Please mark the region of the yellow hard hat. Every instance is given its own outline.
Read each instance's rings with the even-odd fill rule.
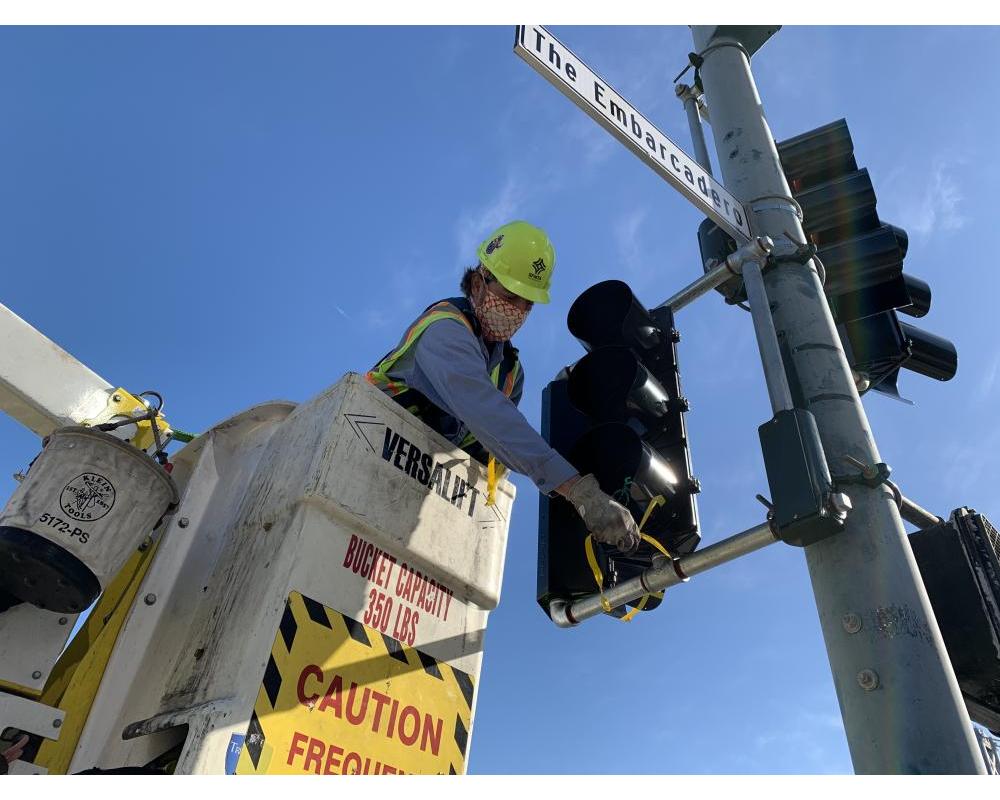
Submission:
[[[554,248],[543,230],[525,221],[513,221],[502,226],[492,233],[478,248],[478,256],[481,264],[489,270],[506,289],[530,301],[544,304],[550,302],[549,291],[555,260]]]

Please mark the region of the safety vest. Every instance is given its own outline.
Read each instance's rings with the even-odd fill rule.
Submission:
[[[398,360],[411,349],[428,326],[440,320],[447,319],[455,320],[465,325],[475,337],[479,337],[479,324],[466,297],[442,300],[429,306],[423,313],[408,329],[396,349],[391,351],[366,374],[366,379],[373,385],[386,393],[437,431],[441,433],[445,422],[455,419],[436,406],[420,392],[408,386],[400,379],[390,377],[389,373]],[[491,381],[508,399],[512,395],[520,369],[518,350],[505,341],[503,358],[490,374]],[[458,443],[460,447],[485,463],[485,452],[471,432]]]

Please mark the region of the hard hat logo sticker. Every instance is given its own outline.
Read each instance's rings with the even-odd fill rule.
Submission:
[[[547,267],[542,258],[540,258],[532,263],[533,274],[528,276],[535,280],[541,280],[541,274]]]
[[[505,235],[501,235],[490,241],[485,250],[486,255],[491,254],[502,246],[502,241]]]
[[[100,519],[110,512],[115,502],[116,493],[112,483],[102,476],[94,473],[84,473],[68,483],[62,491],[60,498],[60,506],[64,513],[77,520],[90,521]]]

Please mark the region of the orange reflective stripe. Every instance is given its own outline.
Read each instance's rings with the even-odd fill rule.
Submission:
[[[514,367],[508,375],[502,392],[509,398],[513,392],[516,379],[519,369],[519,361],[515,361]]]
[[[401,381],[390,378],[388,374],[392,367],[410,348],[429,325],[441,319],[453,319],[462,322],[474,336],[474,328],[464,314],[448,301],[440,301],[427,309],[407,330],[399,346],[372,369],[365,374],[366,380],[373,385],[391,396],[396,396],[410,388]],[[511,398],[520,368],[520,362],[515,358],[514,365],[503,381],[503,387],[499,387],[500,379],[500,371],[503,361],[495,367],[490,376],[492,384],[507,397]],[[464,448],[477,441],[475,435],[470,432],[459,444],[459,448]]]
[[[397,360],[407,352],[417,339],[430,324],[442,319],[453,319],[461,322],[474,334],[472,326],[463,314],[447,301],[440,301],[432,306],[409,327],[399,347],[385,358],[373,369],[366,374],[366,380],[392,396],[398,395],[408,388],[404,383],[391,379],[387,374]]]
[[[443,301],[432,306],[419,318],[411,326],[404,337],[403,349],[408,348],[419,334],[432,322],[442,318],[450,318],[460,320],[472,333],[472,326],[461,312],[448,310],[440,311],[434,311],[434,309],[444,307],[455,308],[445,301]]]

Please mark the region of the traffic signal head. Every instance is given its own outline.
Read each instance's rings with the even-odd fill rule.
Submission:
[[[931,292],[927,283],[903,272],[903,261],[908,251],[908,236],[902,228],[883,222],[878,216],[876,195],[867,169],[858,169],[853,143],[845,120],[840,120],[777,144],[778,152],[789,187],[802,210],[802,225],[808,242],[815,246],[825,273],[824,290],[850,365],[858,377],[859,391],[873,390],[897,396],[896,384],[901,367],[945,381],[953,377],[958,367],[955,347],[946,340],[899,321],[897,313],[921,318],[930,310]],[[702,261],[721,261],[737,248],[734,240],[707,218],[697,230]],[[736,276],[717,287],[729,303],[741,303],[747,300],[741,277]]]
[[[628,347],[610,345],[590,353],[574,365],[569,381],[570,399],[579,410],[591,417],[624,423],[633,416],[649,429],[658,429],[668,424],[668,412],[677,405],[677,401],[671,400],[667,391]]]
[[[946,340],[899,321],[897,312],[920,318],[930,310],[931,292],[927,283],[903,272],[903,262],[908,250],[908,236],[902,228],[881,221],[877,212],[877,200],[868,171],[857,167],[852,140],[845,120],[839,120],[776,145],[790,187],[803,212],[803,228],[808,240],[815,245],[826,275],[825,290],[848,359],[858,378],[859,391],[870,389],[897,396],[896,384],[900,367],[945,381],[953,377],[958,367],[955,347]]]
[[[692,477],[684,414],[688,406],[681,394],[676,355],[678,337],[669,308],[646,310],[624,282],[612,280],[592,286],[572,304],[567,326],[589,353],[553,381],[543,395],[543,436],[583,474],[594,474],[602,489],[627,507],[638,524],[657,495],[667,501],[651,512],[642,530],[675,554],[693,551],[699,540],[695,495],[699,485]],[[586,530],[574,511],[560,498],[543,498],[540,519],[539,599],[545,609],[553,596],[566,598],[596,592],[594,578],[582,555]],[[606,587],[637,574],[652,563],[655,549],[645,542],[636,555],[627,558],[605,548],[602,553]],[[654,606],[657,601],[647,601],[646,609]]]
[[[1000,534],[987,518],[971,509],[961,508],[953,512],[948,522],[909,534],[909,541],[938,624],[965,703],[973,720],[988,727],[995,733],[1000,733],[1000,652],[997,647],[1000,636]]]
[[[599,420],[625,423],[634,417],[647,428],[657,430],[670,423],[669,412],[674,409],[681,410],[678,388],[672,401],[669,391],[657,378],[661,375],[667,384],[676,383],[676,359],[674,346],[679,339],[669,309],[655,310],[656,320],[636,299],[626,283],[610,280],[595,285],[583,293],[572,305],[568,317],[569,331],[588,349],[588,354],[572,368],[570,375],[570,399],[580,411]]]
[[[898,374],[901,367],[941,381],[949,380],[956,373],[957,353],[951,342],[914,326],[901,322],[893,311],[888,311],[847,322],[837,327],[849,362],[854,370],[863,376],[866,383],[859,386],[859,392],[872,388],[882,393],[898,397],[897,384]]]

